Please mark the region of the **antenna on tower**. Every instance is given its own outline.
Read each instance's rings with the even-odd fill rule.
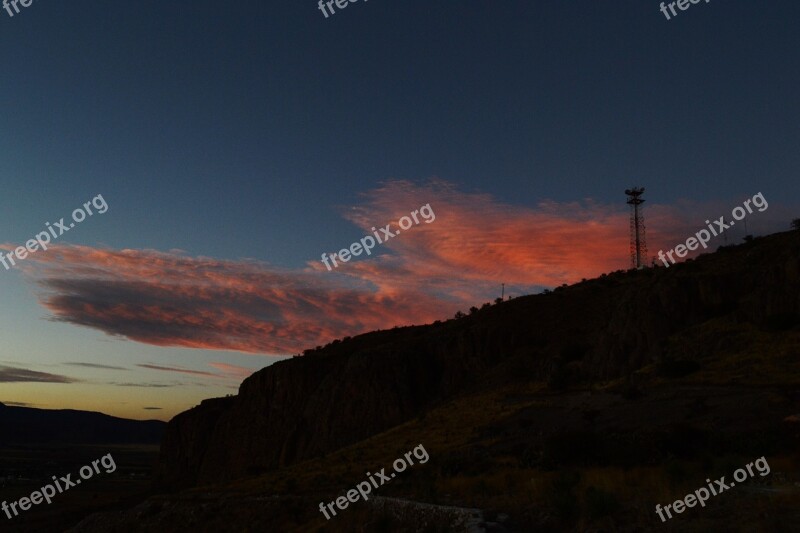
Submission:
[[[645,201],[641,196],[646,189],[638,187],[634,187],[624,191],[628,197],[627,204],[631,205],[630,230],[630,251],[632,268],[639,269],[644,267],[647,250],[645,231],[644,218],[640,206]]]

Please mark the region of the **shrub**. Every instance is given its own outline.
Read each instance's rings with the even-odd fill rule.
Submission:
[[[613,514],[621,508],[620,502],[613,493],[601,489],[590,486],[586,490],[584,496],[587,517],[593,521]]]
[[[681,484],[687,480],[689,476],[685,467],[682,462],[672,459],[664,466],[664,473],[670,487],[675,487]]]
[[[769,315],[766,319],[764,324],[764,328],[769,331],[783,331],[791,329],[800,322],[800,316],[795,313],[788,312],[786,313],[781,313]]]
[[[622,398],[626,400],[636,400],[645,395],[642,390],[632,383],[627,383],[621,392]]]
[[[378,516],[374,523],[374,527],[373,531],[380,533],[396,531],[396,526],[395,521],[389,512],[382,510]]]
[[[662,452],[669,456],[684,459],[691,459],[699,456],[709,448],[709,435],[704,430],[686,423],[677,423],[668,429],[663,435],[659,444]]]
[[[580,480],[580,472],[571,471],[562,473],[553,480],[549,494],[548,503],[553,509],[558,518],[565,521],[577,518],[579,509],[578,501],[576,497],[575,490]]]
[[[570,374],[569,370],[565,364],[559,362],[550,372],[547,378],[547,387],[552,390],[557,391],[563,391],[570,385]]]
[[[659,376],[673,379],[685,377],[697,371],[701,368],[701,365],[695,361],[689,360],[675,359],[669,358],[662,361],[657,368],[657,372]]]
[[[473,495],[485,497],[491,493],[490,488],[487,482],[484,478],[479,478],[472,483],[471,491]]]
[[[589,430],[569,430],[551,434],[545,438],[542,460],[545,466],[570,465],[585,465],[602,464],[605,453],[605,443],[599,434]]]
[[[796,230],[800,230],[800,218],[799,218],[792,220],[791,225],[792,229]]]
[[[536,468],[542,464],[542,452],[536,448],[532,446],[527,446],[521,453],[519,461],[520,467],[525,468]]]
[[[589,346],[581,343],[574,342],[563,347],[560,351],[560,357],[565,363],[582,359],[589,352]]]

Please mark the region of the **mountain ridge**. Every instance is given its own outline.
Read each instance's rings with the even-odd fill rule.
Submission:
[[[117,417],[98,412],[69,409],[60,409],[56,410],[11,406],[0,403],[0,445],[48,444],[52,443],[75,444],[156,444],[160,443],[167,424],[157,420],[140,421]]]
[[[690,372],[705,347],[688,344],[675,349],[673,337],[720,317],[768,329],[783,322],[795,327],[800,311],[800,232],[786,232],[727,247],[674,266],[613,273],[544,294],[514,298],[457,320],[368,333],[271,365],[244,380],[237,396],[207,400],[170,420],[164,439],[157,474],[158,484],[165,488],[182,488],[251,476],[333,452],[420,416],[436,405],[469,392],[518,381],[541,381],[555,390],[625,377],[653,363],[666,372]]]

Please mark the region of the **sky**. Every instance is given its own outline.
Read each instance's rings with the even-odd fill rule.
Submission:
[[[800,35],[796,30],[800,4],[794,0],[701,2],[667,20],[654,0],[454,2],[360,0],[325,17],[313,0],[286,2],[117,2],[37,0],[12,17],[0,9],[0,249],[7,254],[44,232],[54,241],[0,272],[0,403],[93,410],[130,418],[166,420],[206,398],[235,394],[242,379],[260,368],[343,336],[442,319],[499,296],[501,284],[515,297],[629,267],[628,209],[623,190],[643,186],[649,255],[671,248],[760,192],[770,207],[747,215],[747,232],[757,235],[786,230],[798,213],[800,154]],[[359,255],[328,270],[321,257],[362,242]],[[364,254],[365,236],[393,234],[404,215],[407,228]],[[739,225],[711,241],[710,247],[741,241],[746,229]],[[73,222],[74,209],[92,210],[81,222]]]

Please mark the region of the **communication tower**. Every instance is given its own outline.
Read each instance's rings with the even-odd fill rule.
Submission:
[[[644,268],[647,250],[644,219],[640,205],[646,201],[641,196],[646,189],[638,187],[632,187],[634,188],[625,190],[625,194],[629,197],[626,203],[631,206],[630,227],[630,245],[631,267],[637,269]]]

